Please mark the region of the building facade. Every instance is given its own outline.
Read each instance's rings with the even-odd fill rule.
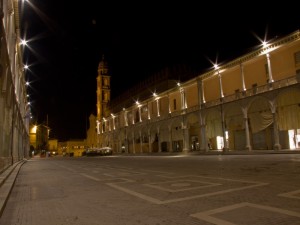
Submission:
[[[29,144],[29,116],[30,112],[29,103],[27,100],[27,94],[23,61],[23,50],[20,44],[21,39],[20,34],[19,7],[19,0],[0,0],[0,13],[1,17],[0,32],[1,39],[0,40],[0,173],[14,163],[28,157],[30,153]]]
[[[31,155],[33,151],[35,155],[36,154],[41,154],[45,155],[47,151],[48,153],[49,147],[49,134],[50,130],[49,127],[43,124],[35,125],[31,124],[30,126],[29,133],[30,143]]]
[[[263,45],[258,49],[231,61],[225,64],[216,65],[206,73],[200,74],[169,89],[159,92],[155,92],[147,97],[119,110],[113,110],[119,107],[111,107],[111,112],[99,120],[98,138],[100,146],[110,146],[116,152],[139,153],[164,152],[199,151],[205,152],[214,150],[231,151],[237,151],[295,149],[300,148],[300,34],[298,30],[291,34]]]
[[[51,155],[57,155],[58,153],[58,139],[54,139],[52,138],[48,140],[48,146],[49,146],[48,150],[50,151]]]
[[[68,156],[75,157],[79,157],[84,155],[86,151],[87,148],[85,139],[70,139],[70,140],[63,142],[58,142],[58,155]]]

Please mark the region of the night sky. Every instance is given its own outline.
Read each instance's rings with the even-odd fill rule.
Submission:
[[[132,3],[128,2],[111,4],[111,1],[91,0],[87,1],[55,0],[31,0],[21,5],[21,29],[22,37],[29,41],[28,46],[24,50],[24,63],[31,67],[26,72],[27,80],[31,82],[28,90],[32,107],[33,120],[38,123],[47,122],[51,129],[50,137],[61,140],[86,138],[87,121],[90,114],[96,112],[96,81],[98,64],[103,54],[110,67],[112,98],[120,95],[124,91],[148,77],[168,67],[173,67],[177,65],[185,65],[200,74],[212,66],[211,61],[220,63],[231,60],[254,49],[260,44],[260,39],[268,40],[289,34],[299,29],[300,17],[297,7],[292,4],[264,5],[259,2],[232,4],[228,1],[222,5],[213,1],[206,3],[202,1],[184,2],[165,4],[145,1]]]

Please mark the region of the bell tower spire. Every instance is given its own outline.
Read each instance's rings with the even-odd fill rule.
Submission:
[[[109,110],[108,105],[111,99],[110,78],[109,72],[108,65],[105,59],[104,60],[104,55],[103,53],[102,58],[103,59],[99,62],[98,69],[98,75],[96,79],[97,81],[97,105],[96,103],[97,111],[97,120],[100,121],[105,117],[109,116]]]

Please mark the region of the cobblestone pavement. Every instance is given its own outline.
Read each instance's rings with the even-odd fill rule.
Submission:
[[[8,199],[3,203],[4,183],[1,187],[2,209],[0,220],[0,225],[184,225],[209,225],[213,224],[222,225],[300,225],[300,154],[218,155],[185,155],[146,156],[132,156],[128,155],[97,157],[84,157],[80,158],[66,157],[33,158],[17,165],[10,175],[14,177],[6,180],[14,184]]]

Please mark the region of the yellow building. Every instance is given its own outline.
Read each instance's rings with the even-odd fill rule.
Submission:
[[[57,155],[58,153],[58,140],[56,139],[49,139],[48,142],[48,147],[49,145],[48,150],[49,151],[51,155]]]
[[[83,156],[85,152],[87,147],[86,144],[86,140],[78,139],[73,139],[63,142],[59,142],[58,145],[58,154],[60,154],[64,156],[72,156],[76,157]]]
[[[189,80],[177,83],[177,85],[159,92],[151,92],[134,102],[120,109],[121,104],[115,105],[111,104],[111,114],[105,116],[99,123],[98,138],[100,146],[110,146],[116,152],[140,153],[147,152],[202,151],[224,150],[237,151],[295,149],[300,147],[300,32],[296,32],[263,45],[258,49],[231,61],[225,64],[214,65],[212,69]]]
[[[29,133],[30,143],[30,147],[31,151],[34,151],[34,154],[42,153],[45,154],[49,149],[49,144],[48,140],[49,136],[49,130],[50,130],[48,126],[41,124],[37,125],[30,125]]]

